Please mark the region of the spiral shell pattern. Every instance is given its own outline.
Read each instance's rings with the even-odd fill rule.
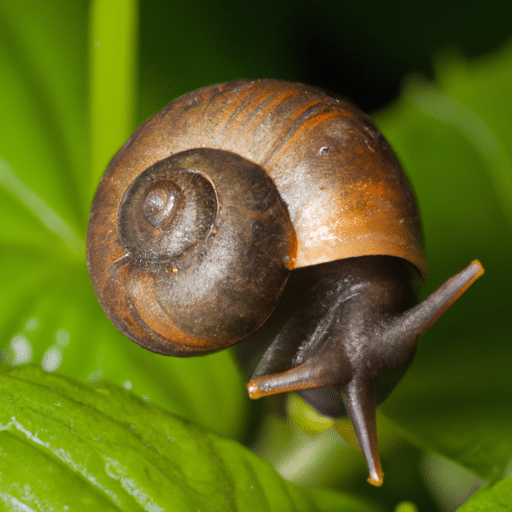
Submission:
[[[90,220],[88,262],[96,291],[107,314],[122,332],[147,349],[165,354],[180,355],[216,350],[233,343],[257,329],[274,310],[288,277],[295,250],[295,237],[287,211],[273,183],[263,169],[235,154],[215,149],[196,149],[179,153],[153,164],[128,185],[117,210],[104,210],[106,190],[101,187],[95,199],[94,214]]]

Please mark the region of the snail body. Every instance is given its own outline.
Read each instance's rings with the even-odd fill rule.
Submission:
[[[89,226],[87,261],[94,288],[107,315],[121,332],[143,347],[163,354],[183,356],[203,354],[224,348],[271,326],[278,325],[248,387],[251,398],[287,391],[298,391],[319,411],[334,417],[349,413],[370,470],[370,482],[379,484],[382,480],[375,430],[375,406],[394,387],[395,381],[374,391],[380,375],[391,370],[399,374],[412,358],[418,336],[484,271],[475,262],[419,305],[415,305],[419,287],[427,272],[418,210],[412,189],[389,145],[367,116],[352,106],[311,87],[282,81],[265,80],[233,82],[207,87],[178,98],[147,121],[129,139],[109,164],[93,202]],[[299,292],[288,299],[290,286]]]

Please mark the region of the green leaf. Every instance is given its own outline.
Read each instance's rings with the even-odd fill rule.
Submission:
[[[86,56],[84,40],[86,29],[86,1],[68,2],[56,0],[51,7],[37,2],[17,2],[9,0],[0,4],[0,66],[2,77],[0,84],[0,155],[3,161],[7,161],[19,180],[27,186],[80,236],[84,236],[88,198],[81,192],[87,183],[88,154],[86,104]],[[0,203],[4,212],[4,197],[2,193]],[[8,193],[16,192],[7,188]]]
[[[511,295],[503,290],[503,283],[512,281],[510,258],[512,251],[512,168],[510,117],[512,82],[512,46],[508,45],[498,54],[473,62],[467,62],[459,56],[445,55],[437,60],[438,78],[433,84],[416,78],[407,81],[402,99],[377,117],[381,128],[397,151],[415,187],[423,215],[431,274],[426,284],[426,293],[475,258],[480,258],[487,272],[420,341],[416,359],[407,375],[382,409],[402,429],[406,436],[421,447],[435,451],[461,464],[482,478],[492,481],[502,478],[512,456],[512,409],[510,367],[512,355],[510,313],[512,306]]]
[[[476,491],[476,492],[465,504],[458,508],[458,512],[507,512],[511,510],[512,496],[512,478],[508,478],[493,485],[488,485]]]
[[[20,510],[26,507],[42,510],[121,510],[230,511],[312,511],[321,510],[366,512],[374,509],[351,497],[333,492],[306,490],[282,480],[269,464],[235,442],[218,437],[136,398],[128,392],[112,385],[94,387],[44,372],[38,368],[26,367],[0,376],[0,501],[6,510]]]
[[[95,142],[94,165],[107,160],[129,135],[133,105],[133,41],[136,37],[137,13],[135,2],[124,3],[123,23],[116,23],[116,37],[107,38],[110,15],[121,16],[120,11],[107,2],[95,2],[92,9],[93,40],[91,64],[93,121],[88,123],[86,84],[88,73],[87,60],[88,2],[56,0],[50,7],[39,2],[19,2],[8,0],[0,4],[0,192],[0,297],[0,357],[3,369],[31,362],[85,381],[105,378],[132,389],[137,395],[147,397],[177,414],[225,435],[240,436],[246,426],[248,401],[242,377],[229,352],[191,360],[166,358],[143,350],[122,336],[110,323],[99,306],[88,277],[85,261],[85,235],[92,192],[91,186],[90,141]],[[116,61],[116,67],[105,65],[104,50]],[[106,104],[117,112],[102,116]],[[108,98],[115,95],[117,104]]]
[[[241,437],[248,422],[244,380],[229,352],[193,359],[169,359],[142,350],[119,334],[106,318],[96,300],[85,269],[84,244],[91,193],[93,160],[104,161],[118,148],[134,114],[132,77],[103,64],[95,67],[87,52],[91,51],[89,1],[3,0],[0,4],[0,362],[1,371],[30,362],[86,382],[106,378],[184,418],[228,436]],[[511,455],[509,362],[512,355],[510,316],[512,297],[506,285],[512,281],[511,178],[511,50],[507,48],[493,56],[469,61],[456,54],[446,54],[437,61],[435,82],[410,79],[400,100],[376,118],[402,160],[418,196],[424,222],[431,271],[425,294],[477,256],[482,260],[487,272],[422,340],[413,367],[383,408],[408,438],[423,448],[440,452],[490,480],[500,478]],[[311,46],[300,25],[302,2],[292,11],[283,3],[267,21],[258,9],[253,12],[269,29],[264,36],[248,11],[182,3],[174,18],[161,15],[164,5],[158,2],[150,8],[141,5],[141,75],[138,120],[143,120],[181,93],[209,83],[250,76],[301,77],[295,53],[288,53],[298,40]],[[94,107],[101,110],[102,99],[94,106],[90,104],[92,79],[106,88],[118,79],[126,81],[114,96],[122,123],[103,116],[95,133],[90,121]],[[380,500],[398,479],[401,498],[422,485],[416,472],[397,468],[395,482],[388,462],[385,488],[358,492],[377,492]],[[108,49],[130,62],[136,33],[125,32],[138,24],[138,15],[130,11],[116,27],[122,31],[108,43],[126,41],[125,47]],[[370,25],[353,28],[374,54],[379,16]],[[319,466],[302,457],[302,479],[326,482]],[[365,479],[343,453],[342,476]],[[39,453],[23,455],[15,450],[8,460],[41,461]],[[338,53],[338,34],[328,30],[335,57]],[[104,145],[92,158],[94,140]],[[280,440],[277,421],[269,429]],[[107,17],[95,25],[108,29]],[[65,477],[56,466],[55,481]],[[169,31],[169,20],[181,20]],[[292,36],[282,29],[293,25]],[[415,450],[414,463],[421,457]],[[300,445],[305,453],[311,446]]]

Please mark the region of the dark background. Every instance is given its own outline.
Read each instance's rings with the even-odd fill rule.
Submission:
[[[199,0],[192,3],[158,2],[141,3],[140,70],[141,116],[148,117],[173,98],[165,96],[166,86],[181,93],[212,83],[241,78],[278,78],[294,80],[318,86],[350,99],[366,112],[372,112],[387,104],[399,95],[401,80],[410,73],[420,73],[431,78],[435,58],[441,52],[454,50],[469,58],[493,51],[505,43],[511,35],[510,3],[505,1],[455,1],[412,2],[408,0],[389,2],[376,1],[356,2],[328,0],[284,2],[264,1],[249,3],[226,1]]]

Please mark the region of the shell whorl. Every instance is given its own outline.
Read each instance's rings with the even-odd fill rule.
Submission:
[[[108,190],[101,185],[95,199],[90,224],[88,262],[95,289],[106,312],[120,330],[136,342],[153,351],[175,355],[183,355],[220,349],[237,341],[257,329],[273,311],[280,297],[293,263],[295,248],[295,237],[287,211],[272,181],[261,167],[235,154],[220,150],[199,148],[178,153],[157,162],[143,172],[127,187],[114,214],[108,210]]]
[[[207,177],[193,169],[179,169],[176,164],[180,161],[175,157],[169,157],[146,169],[130,186],[125,193],[119,213],[118,225],[121,242],[135,260],[147,264],[155,262],[173,262],[174,272],[181,271],[189,254],[193,253],[199,244],[205,244],[215,227],[217,212],[219,206],[215,186]]]

